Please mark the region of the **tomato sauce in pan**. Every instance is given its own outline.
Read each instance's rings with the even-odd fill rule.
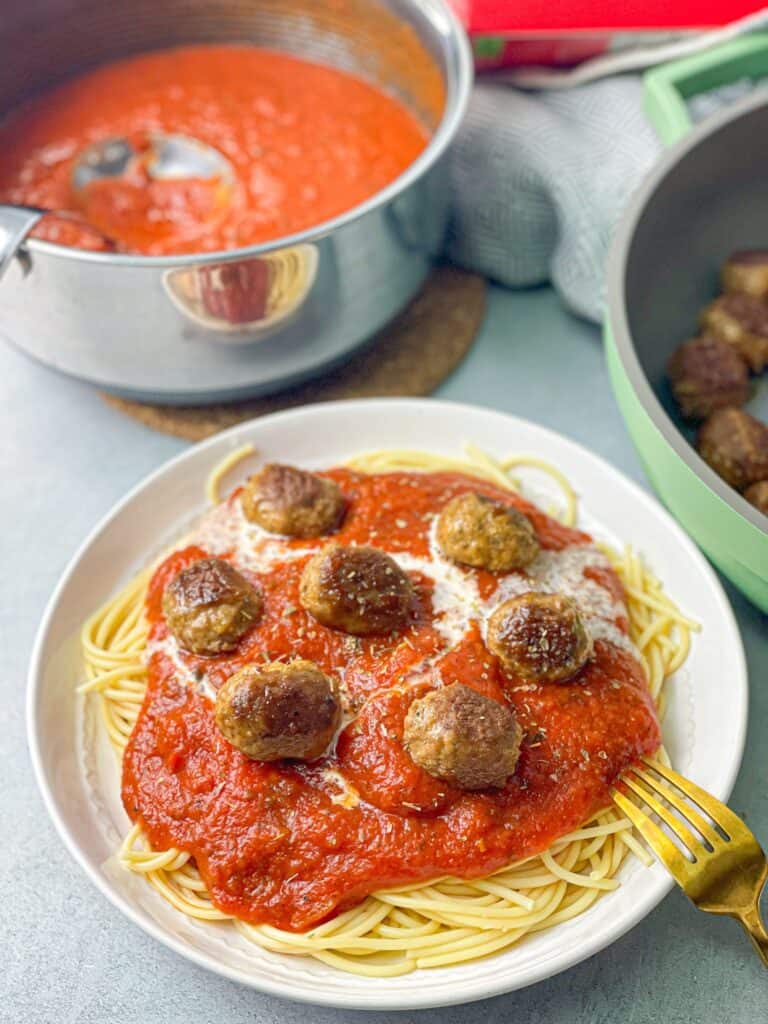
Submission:
[[[315,226],[361,203],[390,183],[413,162],[427,143],[427,132],[402,103],[354,75],[274,51],[249,46],[205,45],[145,53],[95,69],[46,92],[20,107],[0,128],[0,202],[27,204],[55,211],[38,225],[35,235],[60,244],[91,249],[111,248],[150,255],[226,250],[268,241]],[[216,149],[229,163],[235,180],[156,180],[140,158],[123,178],[94,182],[76,194],[71,182],[72,167],[86,145],[116,137],[128,138],[139,152],[145,152],[152,133],[186,135]]]
[[[348,510],[336,541],[379,545],[407,565],[417,593],[412,625],[399,635],[358,638],[320,626],[300,605],[298,591],[302,567],[327,537],[308,541],[269,539],[271,558],[249,555],[265,538],[243,521],[237,492],[203,522],[188,546],[170,555],[156,571],[146,600],[150,632],[149,688],[124,757],[122,795],[128,815],[142,825],[157,850],[176,846],[192,854],[217,906],[247,921],[302,931],[382,888],[452,874],[468,877],[487,874],[515,859],[540,852],[609,802],[609,785],[638,755],[655,751],[661,741],[657,718],[641,667],[626,639],[627,623],[621,584],[584,533],[566,528],[517,496],[461,474],[396,473],[366,476],[342,469],[329,471],[348,499]],[[559,566],[587,564],[579,579],[601,608],[616,610],[596,635],[594,657],[572,682],[534,685],[505,675],[484,644],[478,620],[447,630],[445,601],[434,600],[439,583],[431,569],[430,522],[453,496],[471,490],[518,507],[532,518],[545,559]],[[338,680],[345,698],[345,723],[330,754],[311,764],[251,761],[222,737],[214,723],[212,693],[245,662],[294,656],[310,659]],[[513,706],[524,735],[518,767],[503,789],[465,793],[437,780],[415,764],[400,744],[409,704],[433,685],[457,681]],[[178,571],[210,553],[230,560],[264,592],[264,614],[233,655],[205,658],[169,653],[168,633],[161,609],[162,590]],[[503,578],[480,570],[460,569],[461,580],[479,600],[492,603]]]

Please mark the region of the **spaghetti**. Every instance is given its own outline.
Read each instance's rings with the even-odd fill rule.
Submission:
[[[584,912],[602,893],[618,887],[617,872],[629,850],[647,864],[651,859],[633,834],[630,822],[614,808],[605,808],[537,855],[511,863],[487,877],[466,880],[448,876],[373,893],[360,904],[303,933],[243,921],[215,906],[191,855],[179,849],[153,850],[137,824],[129,831],[118,855],[124,868],[144,875],[152,886],[179,911],[199,920],[232,921],[244,937],[269,951],[309,956],[342,970],[375,977],[397,976],[415,969],[453,965],[507,949],[528,934],[556,926]],[[87,678],[80,692],[98,694],[107,731],[118,756],[122,755],[140,712],[148,678],[144,657],[147,640],[144,604],[150,573],[148,569],[88,620],[82,632]],[[621,555],[606,551],[626,591],[630,636],[635,645],[660,715],[664,712],[664,683],[686,659],[694,625],[679,612],[640,558],[627,548]],[[461,472],[509,489],[516,487],[515,470],[533,467],[551,476],[562,489],[561,521],[572,526],[577,519],[577,497],[559,469],[536,458],[517,456],[497,461],[471,446],[466,459],[449,459],[412,451],[378,451],[353,459],[349,467],[361,472],[377,473],[407,470]],[[212,502],[218,502],[221,477],[253,450],[246,445],[221,462],[213,471],[205,491]]]

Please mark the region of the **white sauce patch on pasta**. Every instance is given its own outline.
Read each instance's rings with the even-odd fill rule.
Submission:
[[[472,570],[462,568],[444,557],[436,542],[436,519],[430,529],[430,558],[420,558],[404,553],[393,553],[392,557],[406,571],[419,573],[433,581],[434,589],[432,599],[437,628],[452,646],[466,634],[472,622],[478,622],[485,638],[487,621],[496,606],[506,600],[529,592],[560,593],[572,598],[578,605],[593,639],[605,641],[636,656],[638,652],[627,635],[616,624],[616,619],[626,616],[627,610],[623,602],[617,601],[612,592],[584,573],[588,570],[611,570],[610,560],[592,544],[576,544],[559,551],[543,550],[524,572],[514,572],[500,576],[498,587],[488,600],[482,602]]]
[[[324,781],[330,785],[330,798],[332,802],[349,809],[353,808],[359,804],[360,798],[358,791],[344,776],[341,772],[334,768],[323,768],[322,773]]]
[[[501,602],[529,592],[560,593],[572,598],[578,605],[593,639],[605,641],[636,656],[638,652],[627,635],[616,624],[616,619],[628,614],[623,602],[616,600],[612,592],[584,573],[590,569],[611,570],[610,560],[591,544],[571,545],[560,551],[543,550],[523,573],[510,574],[501,579],[498,589],[488,603],[488,614]]]
[[[452,563],[441,559],[421,558],[401,551],[390,555],[405,572],[420,574],[433,582],[432,599],[433,611],[436,617],[435,626],[451,647],[457,644],[466,633],[472,621],[480,619],[483,609],[475,579],[468,573]]]
[[[245,518],[240,500],[224,502],[207,512],[192,535],[192,541],[214,556],[230,553],[239,567],[256,572],[269,572],[275,564],[302,558],[313,552],[316,548],[290,547],[286,545],[287,538],[269,532]]]
[[[627,615],[626,607],[605,587],[584,573],[591,569],[610,570],[610,560],[593,544],[576,544],[559,551],[543,550],[525,570],[499,576],[499,586],[487,600],[482,599],[472,570],[457,565],[443,556],[436,539],[437,516],[431,519],[428,533],[429,553],[425,558],[401,551],[390,552],[391,556],[404,571],[425,577],[433,583],[431,596],[436,628],[444,639],[446,651],[459,643],[476,622],[485,638],[488,618],[498,603],[533,591],[566,594],[577,603],[593,639],[606,642],[637,657],[637,651],[629,638],[616,624],[617,619]],[[317,551],[317,547],[289,546],[285,538],[268,532],[245,518],[239,500],[222,502],[205,515],[188,540],[215,556],[229,554],[240,568],[258,573],[271,571],[276,565],[304,558]],[[192,675],[184,663],[174,640],[170,637],[162,649],[185,676]],[[208,696],[215,696],[208,682],[195,677],[189,680]]]
[[[199,670],[193,670],[184,660],[180,646],[170,631],[162,641],[148,641],[144,656],[147,659],[156,653],[160,653],[172,663],[178,680],[214,702],[216,698],[216,692],[210,682],[206,673]]]

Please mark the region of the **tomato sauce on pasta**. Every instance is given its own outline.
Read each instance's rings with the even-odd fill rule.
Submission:
[[[125,808],[157,851],[175,847],[191,854],[216,906],[243,921],[301,932],[380,890],[449,874],[469,878],[488,875],[509,862],[539,853],[609,803],[610,784],[638,755],[653,753],[661,744],[657,714],[640,661],[628,640],[628,621],[621,582],[586,533],[562,525],[511,491],[460,473],[430,472],[359,473],[345,468],[327,472],[341,487],[349,507],[335,539],[344,544],[371,544],[389,552],[407,568],[417,591],[412,624],[393,636],[352,637],[320,625],[300,605],[298,590],[302,567],[328,539],[294,540],[249,534],[241,528],[238,491],[210,514],[186,546],[168,556],[155,572],[145,601],[149,629],[148,690],[124,754],[122,794]],[[448,500],[470,490],[521,509],[534,524],[547,572],[583,589],[596,623],[594,656],[574,680],[553,685],[509,677],[484,644],[481,619],[470,608],[491,605],[506,583],[524,580],[523,573],[497,574],[465,567],[453,598],[433,566],[432,523]],[[338,680],[344,699],[344,723],[329,756],[308,764],[253,762],[224,739],[214,723],[212,693],[246,662],[307,658]],[[455,789],[416,766],[401,745],[407,707],[431,686],[458,682],[511,705],[524,734],[517,770],[502,789],[472,792]],[[177,651],[171,658],[161,606],[162,591],[173,576],[199,558],[214,554],[229,560],[264,593],[264,615],[232,655],[201,658]],[[457,621],[451,603],[471,610]]]

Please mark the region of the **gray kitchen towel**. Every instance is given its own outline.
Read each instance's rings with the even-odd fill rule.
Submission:
[[[629,197],[663,149],[642,110],[641,76],[628,75],[606,79],[565,91],[526,93],[502,84],[479,82],[474,89],[466,119],[452,150],[451,168],[454,208],[448,255],[456,262],[509,286],[528,286],[551,281],[569,310],[591,320],[600,321],[604,292],[604,271],[611,234]]]
[[[453,217],[448,252],[453,261],[508,286],[519,287],[551,282],[570,311],[595,322],[602,319],[606,259],[612,234],[626,202],[663,149],[642,108],[642,77],[627,74],[566,90],[532,93],[485,81],[476,84],[466,117],[451,154]],[[756,86],[765,87],[766,80],[740,79],[692,98],[687,106],[694,124],[749,94]]]

